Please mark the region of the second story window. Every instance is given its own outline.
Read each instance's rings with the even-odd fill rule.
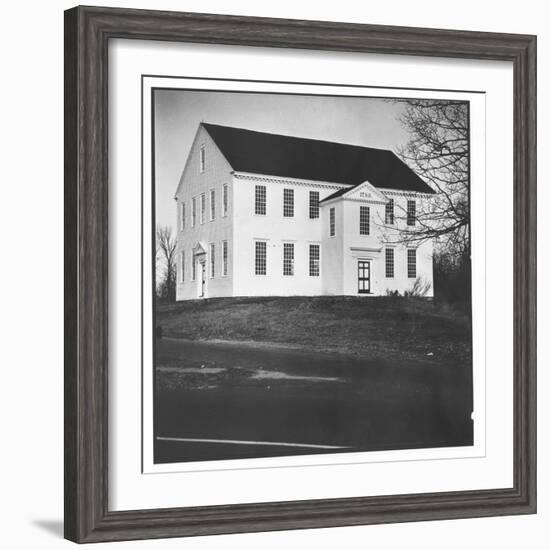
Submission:
[[[329,236],[331,237],[335,236],[335,208],[333,207],[334,208],[330,208],[329,215]]]
[[[223,201],[222,212],[224,217],[227,216],[228,210],[228,185],[224,183],[223,188],[223,195],[222,199]]]
[[[389,199],[385,206],[385,224],[388,224],[393,225],[394,223],[394,201],[393,199]]]
[[[215,191],[213,188],[210,192],[210,219],[211,221],[215,219],[216,211],[215,204],[216,206],[215,199]]]
[[[294,189],[283,189],[283,217],[294,217]]]
[[[192,198],[192,217],[191,221],[192,223],[192,227],[195,227],[196,225],[196,213],[197,215],[196,206],[196,197]]]
[[[309,219],[315,219],[319,218],[319,191],[309,191]]]
[[[360,218],[359,231],[360,235],[370,235],[370,208],[367,206],[360,206]]]
[[[182,230],[182,232],[185,228],[186,220],[185,218],[186,214],[185,208],[185,204],[183,201],[180,206],[180,230]]]
[[[201,226],[204,223],[206,207],[206,196],[204,193],[200,195],[200,222]]]
[[[413,200],[408,200],[407,203],[407,225],[410,226],[414,226],[416,222],[416,202]]]
[[[199,168],[201,174],[205,171],[205,147],[204,145],[200,147],[199,156]]]
[[[255,185],[255,214],[260,215],[266,215],[266,186],[260,185]]]
[[[294,243],[283,243],[283,275],[290,276],[294,275]]]

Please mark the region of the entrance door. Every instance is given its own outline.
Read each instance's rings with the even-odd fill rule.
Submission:
[[[205,297],[206,283],[206,264],[205,262],[201,262],[201,272],[200,293],[200,297]]]
[[[358,293],[363,294],[367,294],[371,292],[370,281],[370,261],[364,260],[358,260]]]

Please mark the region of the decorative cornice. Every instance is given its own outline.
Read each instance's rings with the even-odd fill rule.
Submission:
[[[295,178],[284,177],[269,175],[234,171],[233,176],[237,179],[253,180],[296,185],[311,186],[337,190],[345,188],[353,189],[351,185],[332,182],[325,182],[317,180],[311,180]]]

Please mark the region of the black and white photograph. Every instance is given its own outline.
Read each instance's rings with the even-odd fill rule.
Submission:
[[[153,344],[154,464],[161,464],[302,455],[471,447],[474,441],[473,396],[470,195],[470,114],[469,101],[423,97],[367,97],[156,88],[152,90],[151,121],[153,257],[146,269],[153,269],[153,330],[143,336]]]

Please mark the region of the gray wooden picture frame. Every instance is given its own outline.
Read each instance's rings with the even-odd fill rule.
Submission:
[[[534,36],[199,14],[90,7],[77,7],[65,12],[65,410],[65,537],[76,542],[89,542],[247,532],[535,513],[536,509],[536,40]],[[107,105],[108,45],[111,38],[204,43],[497,60],[513,62],[514,78],[514,284],[513,293],[514,315],[514,482],[512,488],[439,493],[180,508],[109,512],[108,507],[108,414],[107,401],[108,357],[108,112]]]

